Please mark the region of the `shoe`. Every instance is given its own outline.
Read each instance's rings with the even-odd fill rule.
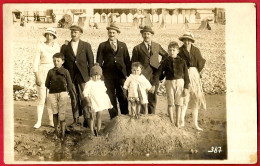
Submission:
[[[89,127],[86,119],[85,119],[83,123],[83,127],[88,128]]]
[[[95,136],[98,136],[98,133],[96,129],[94,129],[94,132]]]
[[[38,129],[39,127],[40,129],[41,125],[40,123],[36,123],[34,126],[34,128]]]

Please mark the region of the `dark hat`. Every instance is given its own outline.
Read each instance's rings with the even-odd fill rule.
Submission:
[[[182,35],[184,36],[179,37],[179,40],[183,42],[183,39],[188,39],[192,41],[193,44],[195,42],[194,35],[190,32],[186,32]]]
[[[141,33],[145,32],[149,32],[153,34],[154,34],[154,32],[150,26],[144,26],[144,28],[139,32]]]
[[[91,68],[90,72],[90,76],[97,75],[101,75],[102,77],[102,69],[99,65],[99,63],[95,63],[93,67]]]
[[[116,30],[119,34],[121,32],[119,28],[115,23],[111,23],[106,29],[108,30],[111,29]]]
[[[72,25],[70,28],[70,30],[81,31],[79,32],[83,33],[83,29],[79,26],[75,25]]]

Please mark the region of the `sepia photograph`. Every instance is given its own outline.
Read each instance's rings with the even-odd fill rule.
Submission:
[[[119,4],[32,4],[3,4],[4,18],[3,24],[4,34],[4,106],[5,162],[10,163],[116,163],[235,163],[236,159],[240,163],[257,163],[257,102],[256,79],[256,9],[253,3],[237,4],[199,3]],[[244,23],[239,24],[237,18],[243,18]],[[241,33],[241,29],[249,24],[245,32]],[[249,137],[239,137],[245,134]]]

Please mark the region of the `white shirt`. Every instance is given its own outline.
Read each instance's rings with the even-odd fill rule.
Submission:
[[[39,44],[38,42],[36,54],[34,55],[33,62],[33,72],[38,72],[39,65],[42,64],[46,64],[53,65],[53,60],[52,58],[54,54],[60,52],[60,48],[58,43],[56,42],[54,42],[53,46],[46,45],[44,42],[40,42]]]
[[[79,40],[75,42],[73,41],[71,41],[71,45],[75,56],[77,55],[78,46],[79,42]]]
[[[146,46],[146,47],[148,50],[149,52],[151,49],[151,41],[149,42],[144,42]],[[150,45],[150,49],[149,51],[148,44]]]

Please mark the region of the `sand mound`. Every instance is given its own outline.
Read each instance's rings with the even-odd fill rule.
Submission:
[[[167,116],[163,114],[159,114],[157,115],[151,115],[143,116],[139,119],[133,119],[128,116],[124,115],[119,116],[113,119],[106,127],[103,132],[102,136],[96,137],[88,137],[79,142],[79,149],[87,156],[94,156],[98,155],[103,156],[118,156],[135,155],[156,154],[160,154],[174,152],[178,151],[183,148],[188,149],[196,146],[196,133],[179,128],[176,127],[172,124]]]

